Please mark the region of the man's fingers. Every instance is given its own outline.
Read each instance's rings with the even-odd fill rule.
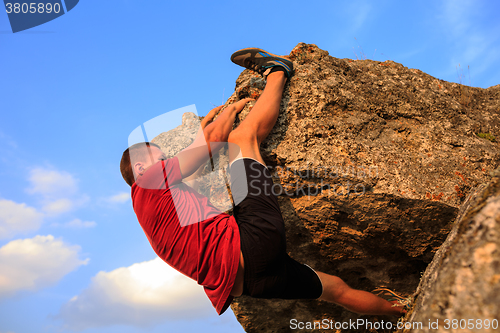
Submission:
[[[203,130],[211,121],[212,121],[215,116],[221,109],[224,105],[221,105],[214,108],[210,111],[207,114],[203,119],[201,122],[201,126]]]
[[[232,105],[236,106],[235,107],[238,113],[242,111],[246,104],[251,101],[252,101],[256,100],[252,98],[247,98],[240,100]]]
[[[206,117],[213,119],[218,112],[218,110],[219,112],[224,105],[221,105],[219,106],[218,106],[214,108],[208,113]]]
[[[225,104],[218,106],[215,108],[211,110],[211,112],[215,111],[216,112],[220,110],[224,105]]]
[[[225,105],[221,105],[214,108],[205,116],[201,122],[201,128],[203,129],[212,121],[215,116]],[[237,113],[241,112],[246,104],[247,103],[254,100],[256,100],[252,98],[245,98],[243,99],[238,101],[234,103],[229,105],[228,107],[230,107],[237,111]]]
[[[248,103],[250,101],[256,100],[252,98],[245,98],[241,100],[236,103],[240,103],[244,104]]]

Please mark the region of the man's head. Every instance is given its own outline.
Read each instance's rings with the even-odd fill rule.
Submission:
[[[132,186],[138,176],[142,175],[146,170],[148,168],[159,161],[167,158],[161,150],[159,146],[153,143],[147,142],[135,144],[125,150],[121,158],[120,168],[122,176],[128,185]]]

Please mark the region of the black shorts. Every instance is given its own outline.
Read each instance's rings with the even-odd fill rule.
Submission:
[[[284,223],[277,198],[273,193],[273,182],[269,170],[258,161],[248,158],[235,160],[231,166],[231,191],[235,202],[234,215],[240,231],[241,250],[244,258],[244,287],[243,294],[258,298],[305,299],[318,299],[322,293],[322,284],[317,274],[308,266],[300,263],[289,257],[286,251],[286,240]]]

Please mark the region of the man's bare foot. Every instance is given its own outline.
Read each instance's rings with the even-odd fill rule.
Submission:
[[[392,307],[394,310],[394,315],[399,316],[403,315],[407,313],[406,306],[399,301],[390,301],[391,305],[392,303]]]

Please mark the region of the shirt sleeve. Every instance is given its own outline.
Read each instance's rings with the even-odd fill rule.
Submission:
[[[166,189],[171,186],[178,184],[182,181],[182,175],[180,169],[180,167],[177,156],[163,161],[160,161],[148,168],[144,174],[137,179],[136,184],[140,187],[146,189]]]
[[[177,156],[173,156],[175,157],[162,161],[161,161],[163,168],[163,174],[164,174],[163,178],[166,182],[168,184],[171,186],[180,183],[182,180],[182,175],[180,169],[180,165]]]

